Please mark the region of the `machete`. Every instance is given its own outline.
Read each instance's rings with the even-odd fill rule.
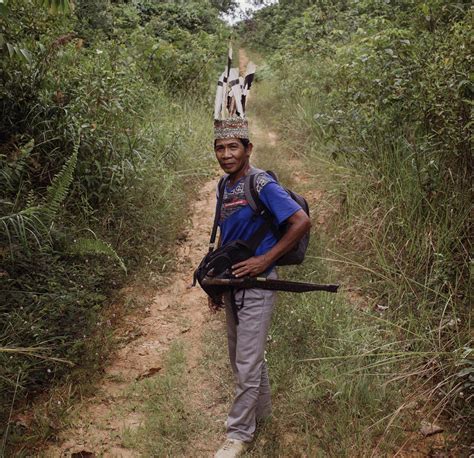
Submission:
[[[268,279],[264,277],[254,277],[232,278],[234,279],[211,277],[207,276],[203,279],[202,283],[207,286],[231,286],[240,289],[258,288],[262,289],[283,291],[290,292],[297,292],[324,291],[333,293],[337,292],[339,285],[328,284],[330,285],[309,283],[275,279]]]

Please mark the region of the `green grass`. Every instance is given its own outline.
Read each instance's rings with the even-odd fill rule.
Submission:
[[[126,192],[117,191],[114,202],[102,208],[95,231],[82,231],[75,236],[108,240],[124,260],[129,272],[127,278],[114,261],[105,256],[40,253],[32,259],[17,256],[11,265],[3,264],[9,274],[0,279],[6,295],[4,319],[0,331],[0,347],[41,347],[34,353],[9,354],[0,350],[0,395],[1,415],[8,415],[14,392],[17,403],[29,393],[42,390],[49,386],[63,385],[51,391],[51,400],[42,400],[35,407],[35,420],[26,438],[24,427],[12,425],[2,435],[12,447],[27,447],[52,436],[69,422],[67,411],[79,396],[88,396],[91,374],[98,374],[117,343],[112,331],[123,316],[146,305],[138,297],[118,296],[117,292],[125,283],[141,284],[145,291],[165,282],[174,262],[174,244],[189,220],[189,197],[214,170],[210,122],[203,115],[203,106],[187,99],[181,105],[168,103],[163,97],[135,127],[135,151],[141,159],[136,161]],[[81,221],[74,221],[71,227],[81,226]],[[75,363],[72,367],[60,359]],[[61,401],[60,405],[53,401],[57,398]]]
[[[267,356],[272,384],[274,409],[273,417],[261,427],[249,456],[358,456],[369,454],[376,447],[382,454],[394,448],[400,440],[400,418],[394,421],[388,431],[384,431],[390,418],[378,421],[395,411],[402,401],[399,384],[383,384],[398,371],[398,358],[387,354],[399,350],[396,334],[389,323],[356,310],[343,295],[332,295],[325,293],[294,295],[280,293],[270,332],[271,337],[267,347]],[[323,282],[338,281],[338,275],[321,260],[326,242],[322,234],[313,228],[311,244],[303,266],[280,269],[280,276],[287,278],[297,278],[308,281]],[[257,144],[258,166],[276,171],[284,184],[305,193],[291,178],[292,173],[286,165],[288,156],[283,154],[286,144],[281,141],[275,149],[267,144]],[[257,101],[268,102],[265,95],[265,87],[259,86]],[[267,110],[259,105],[255,109],[262,115]],[[267,129],[273,124],[267,116],[264,121]],[[306,188],[315,187],[315,182],[302,186]],[[381,434],[384,442],[378,444]]]
[[[139,382],[132,386],[128,394],[129,400],[127,407],[131,411],[142,414],[144,419],[138,428],[124,431],[123,442],[124,446],[140,452],[146,456],[156,456],[161,457],[182,455],[185,451],[191,437],[198,433],[201,428],[202,423],[199,415],[189,403],[188,382],[186,375],[186,363],[184,347],[181,343],[175,342],[167,353],[163,369],[159,374]]]
[[[433,365],[454,365],[460,355],[453,355],[436,344],[433,328],[423,328],[429,322],[419,313],[396,318],[376,306],[386,304],[369,295],[359,307],[350,303],[344,293],[333,295],[322,293],[295,295],[281,294],[274,314],[267,353],[274,403],[274,416],[261,426],[249,456],[351,456],[391,455],[401,448],[407,436],[418,429],[420,419],[413,406],[417,406],[427,418],[438,418],[437,402],[449,399],[446,395],[435,399],[432,385],[440,381],[432,378]],[[258,166],[276,171],[284,184],[304,193],[312,189],[324,190],[324,202],[318,203],[316,212],[323,209],[329,211],[325,225],[313,227],[311,244],[305,262],[301,267],[280,269],[281,276],[317,282],[340,282],[362,292],[367,278],[382,279],[393,288],[398,287],[399,279],[391,276],[390,270],[379,268],[384,261],[384,252],[379,252],[379,263],[370,264],[336,247],[347,222],[340,204],[341,190],[347,190],[347,183],[340,178],[349,179],[356,176],[355,172],[314,153],[314,143],[310,155],[307,143],[296,137],[298,131],[285,128],[286,117],[274,112],[272,117],[268,108],[274,88],[270,79],[258,85],[258,96],[253,106],[264,130],[275,128],[280,137],[278,148],[274,149],[268,144],[257,144]],[[309,182],[299,183],[293,181],[284,150],[299,158],[304,171],[308,172]],[[360,240],[365,236],[366,226],[358,226]],[[361,203],[365,200],[362,194],[358,196]]]

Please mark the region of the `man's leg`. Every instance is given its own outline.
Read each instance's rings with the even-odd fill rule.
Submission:
[[[258,399],[256,409],[256,420],[262,419],[269,416],[272,412],[271,397],[270,384],[267,365],[264,360],[262,367],[262,372]]]
[[[236,395],[228,417],[228,425],[227,434],[228,438],[236,439],[248,442],[252,440],[255,427],[257,408],[261,401],[262,407],[269,407],[269,390],[268,375],[264,362],[264,351],[276,292],[257,289],[249,289],[245,291],[243,308],[238,311],[239,324],[235,326],[232,312],[228,303],[226,309],[228,331],[229,353],[236,380]],[[238,304],[242,298],[243,291],[238,291],[236,299]],[[263,387],[260,386],[263,380]]]

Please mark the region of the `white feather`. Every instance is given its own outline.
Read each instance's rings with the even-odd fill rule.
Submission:
[[[214,119],[220,119],[220,117],[222,109],[222,105],[223,95],[222,97],[223,89],[223,84],[224,76],[225,72],[223,72],[220,77],[218,81],[218,83],[222,83],[217,85],[215,100],[214,115]]]
[[[247,66],[246,70],[245,75],[251,74],[256,72],[256,64],[251,61],[249,61],[247,65]]]
[[[247,96],[250,89],[250,86],[252,82],[251,80],[249,85],[248,81],[253,79],[253,75],[255,74],[256,70],[256,66],[253,62],[249,61],[246,70],[244,80],[248,80],[244,83],[243,93],[246,97]]]
[[[241,101],[242,93],[240,83],[239,71],[236,67],[235,69],[233,69],[231,81],[237,81],[237,83],[233,85],[231,89],[234,100],[236,110],[242,118],[243,117],[244,117],[243,109]]]
[[[228,54],[228,59],[224,73],[224,78],[222,94],[221,110],[222,114],[222,120],[226,117],[227,99],[229,88],[228,83],[230,79],[230,74],[232,62],[232,55],[233,53],[231,43],[229,43]]]

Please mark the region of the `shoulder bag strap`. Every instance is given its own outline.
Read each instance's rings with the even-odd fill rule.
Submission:
[[[215,247],[215,243],[217,232],[218,224],[221,212],[221,208],[223,200],[225,188],[228,179],[227,175],[220,178],[218,185],[218,197],[213,226],[210,238],[209,247],[209,252],[213,251]]]

